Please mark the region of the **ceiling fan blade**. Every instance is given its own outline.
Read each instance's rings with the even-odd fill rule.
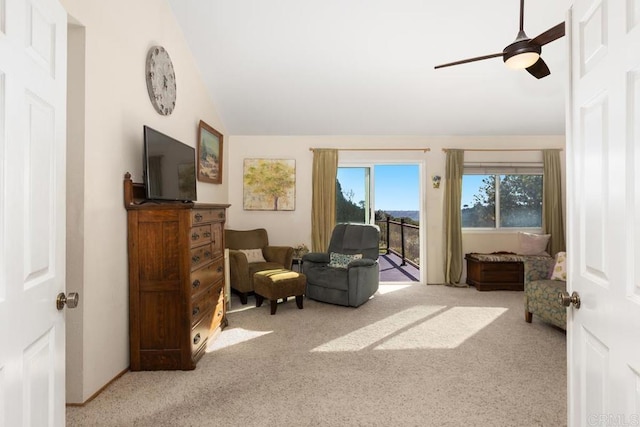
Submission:
[[[533,39],[530,42],[542,46],[564,36],[565,34],[565,22],[562,22],[542,33]]]
[[[550,74],[550,70],[544,61],[539,57],[538,61],[531,66],[526,69],[529,73],[538,79],[548,76]]]
[[[453,62],[439,65],[437,65],[433,68],[437,69],[466,63],[478,61],[493,58],[498,57],[503,55],[503,52],[499,52],[501,53],[496,53],[488,55],[471,58]]]

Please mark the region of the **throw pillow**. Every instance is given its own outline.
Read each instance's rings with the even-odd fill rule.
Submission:
[[[520,248],[518,253],[521,255],[542,255],[547,253],[545,251],[550,238],[550,234],[545,234],[543,235],[523,232],[519,232],[518,235],[519,244]]]
[[[262,250],[262,249],[257,248],[259,249],[240,249],[239,251],[245,254],[247,258],[248,263],[265,262],[266,262],[266,260],[263,255]]]
[[[558,252],[556,256],[556,261],[550,279],[553,280],[557,280],[566,281],[567,279],[566,256],[566,252]]]
[[[362,254],[352,254],[354,255],[336,253],[331,251],[330,256],[330,262],[328,265],[329,267],[346,269],[350,262],[362,258]]]

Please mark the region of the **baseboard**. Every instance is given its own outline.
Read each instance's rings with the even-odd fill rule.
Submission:
[[[81,407],[92,401],[94,399],[103,391],[108,387],[115,381],[121,377],[130,370],[127,366],[127,368],[118,374],[111,380],[98,390],[85,401],[82,403],[66,403],[66,406],[71,407]]]

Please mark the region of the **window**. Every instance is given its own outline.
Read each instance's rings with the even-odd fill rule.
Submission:
[[[542,228],[542,184],[543,178],[541,173],[519,174],[511,174],[488,173],[484,174],[463,174],[461,211],[463,228]]]

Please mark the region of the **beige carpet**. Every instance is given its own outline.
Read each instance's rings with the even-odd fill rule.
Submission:
[[[253,298],[243,307],[234,297],[227,327],[210,348],[194,372],[143,372],[127,373],[84,407],[67,407],[67,425],[72,426],[518,426],[566,426],[566,355],[565,332],[535,319],[531,325],[523,320],[522,292],[479,292],[472,288],[415,285],[383,285],[373,299],[356,309],[325,304],[306,299],[304,310],[298,310],[294,300],[279,305],[276,316],[270,316],[268,302],[258,309]]]

